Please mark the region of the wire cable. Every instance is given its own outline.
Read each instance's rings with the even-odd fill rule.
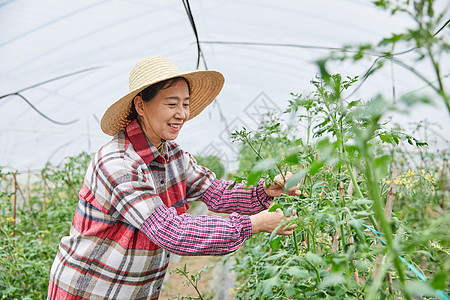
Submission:
[[[382,53],[377,53],[365,51],[364,54],[370,56],[375,56],[376,58],[362,76],[362,79],[359,84],[348,97],[349,98],[355,94],[361,87],[368,77],[373,73],[378,61],[384,58],[388,58],[393,62],[407,69],[426,82],[428,86],[430,86],[437,91],[437,89],[422,75],[415,69],[398,60],[393,56],[399,56],[420,48],[425,45],[419,45],[406,50],[390,54]],[[353,50],[348,48],[319,46],[302,44],[282,43],[273,43],[251,42],[218,41],[200,41],[200,43],[207,44],[237,45],[248,46],[260,46],[281,47],[285,47],[320,50],[336,51],[344,53],[360,53],[360,50]],[[437,35],[450,23],[450,18],[433,34],[433,37]]]
[[[51,122],[56,124],[59,125],[69,125],[74,123],[78,121],[78,119],[73,120],[68,122],[60,122],[53,119],[52,119],[37,109],[31,102],[18,92],[14,93],[13,93],[1,96],[0,99],[5,97],[12,96],[17,96],[24,100],[28,105],[40,115]]]
[[[192,12],[188,0],[182,0],[185,9],[188,17],[196,39],[197,51],[197,62],[196,69],[198,69],[200,64],[200,58],[203,61],[205,69],[208,70],[208,69],[200,44],[197,30]]]
[[[197,51],[197,62],[196,69],[199,69],[200,59],[202,59],[205,69],[208,70],[205,57],[204,58],[203,52],[201,48],[198,34],[194,18],[188,0],[182,0],[185,9],[188,17],[196,39]],[[221,120],[224,124],[226,130],[228,127],[228,123],[222,111],[220,104],[217,100],[214,100],[214,107],[217,107],[220,117]]]
[[[21,98],[23,100],[34,110],[40,115],[51,122],[60,125],[69,125],[74,123],[78,121],[80,119],[76,119],[68,122],[60,122],[53,119],[49,117],[36,108],[26,97],[21,94],[21,92],[49,83],[55,81],[82,73],[97,69],[102,67],[104,66],[95,66],[97,67],[92,67],[84,69],[70,73],[59,76],[53,78],[21,89],[13,93],[10,93],[0,96],[0,100],[1,99],[12,96],[17,96]]]

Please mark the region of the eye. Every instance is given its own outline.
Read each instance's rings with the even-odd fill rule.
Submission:
[[[186,102],[184,103],[183,104],[184,107],[189,107],[189,102]]]

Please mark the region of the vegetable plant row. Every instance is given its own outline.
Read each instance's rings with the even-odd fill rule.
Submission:
[[[281,209],[289,216],[295,209],[298,217],[294,220],[298,225],[292,237],[279,237],[274,234],[260,235],[251,239],[235,257],[239,283],[233,291],[238,299],[408,299],[425,298],[448,299],[450,265],[449,261],[450,217],[446,204],[449,195],[448,178],[448,140],[444,139],[443,145],[430,152],[427,122],[418,123],[416,133],[422,129],[425,133],[420,139],[389,121],[394,112],[407,114],[426,105],[440,103],[450,112],[450,97],[444,86],[445,76],[441,63],[448,54],[448,20],[444,19],[446,13],[435,11],[435,1],[374,1],[376,6],[393,14],[402,14],[411,18],[414,27],[386,38],[376,45],[367,44],[345,47],[316,62],[320,74],[311,81],[315,91],[309,95],[294,94],[283,117],[268,114],[256,131],[250,131],[244,128],[233,133],[235,140],[242,143],[240,163],[240,176],[236,180],[245,180],[251,185],[255,185],[261,176],[271,181],[277,173],[295,173],[287,182],[287,189],[300,183],[301,196],[283,196],[274,200],[271,209]],[[354,96],[372,76],[384,67],[387,61],[390,67],[406,69],[413,77],[419,78],[432,94],[427,96],[414,92],[397,98],[394,82],[392,98],[377,95],[369,99],[359,99]],[[330,73],[329,68],[341,61],[351,61],[354,65],[368,61],[370,66],[364,74],[354,77]],[[419,62],[434,71],[430,79],[414,66]],[[414,59],[412,65],[405,60],[405,54]]]
[[[338,96],[341,92],[355,83],[355,79],[332,75],[328,83],[320,78],[313,81],[317,91],[310,96],[294,95],[287,111],[287,122],[282,123],[279,118],[268,115],[255,132],[244,130],[234,132],[234,138],[242,143],[241,158],[241,170],[251,170],[238,179],[254,185],[261,176],[269,181],[277,174],[289,171],[295,174],[287,181],[286,190],[299,183],[302,196],[285,195],[274,200],[270,210],[281,208],[289,216],[295,210],[298,216],[295,221],[298,225],[292,237],[281,237],[274,234],[252,238],[236,257],[236,269],[240,283],[234,290],[238,299],[319,299],[324,298],[349,299],[410,298],[417,295],[445,299],[449,272],[449,214],[444,202],[448,196],[446,165],[449,156],[441,151],[430,153],[427,144],[397,129],[387,129],[388,124],[382,117],[393,107],[379,96],[367,102],[358,101],[346,102]],[[296,138],[298,122],[308,124],[306,138]],[[399,147],[406,147],[411,155],[415,152],[422,153],[422,159],[409,159]]]

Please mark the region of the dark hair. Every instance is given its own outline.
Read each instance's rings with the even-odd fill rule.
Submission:
[[[188,87],[189,95],[191,92],[190,85],[188,81],[188,80],[183,77],[176,77],[170,79],[153,84],[143,90],[138,94],[136,96],[140,94],[144,102],[148,102],[152,100],[161,90],[166,89],[172,86],[181,80],[185,81]],[[132,101],[131,109],[131,113],[127,117],[130,121],[137,118],[137,112],[135,108],[134,101]]]

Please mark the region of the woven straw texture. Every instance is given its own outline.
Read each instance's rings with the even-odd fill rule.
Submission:
[[[141,91],[151,85],[162,81],[176,77],[184,77],[189,83],[191,89],[190,98],[190,115],[189,120],[200,114],[216,97],[222,89],[224,82],[224,78],[221,73],[214,71],[206,71],[180,72],[173,63],[163,57],[155,56],[145,58],[136,64],[130,74],[129,81],[129,86],[130,92],[110,106],[103,115],[101,122],[102,131],[107,134],[113,136],[130,123],[127,117],[131,112],[132,102],[133,98]]]

